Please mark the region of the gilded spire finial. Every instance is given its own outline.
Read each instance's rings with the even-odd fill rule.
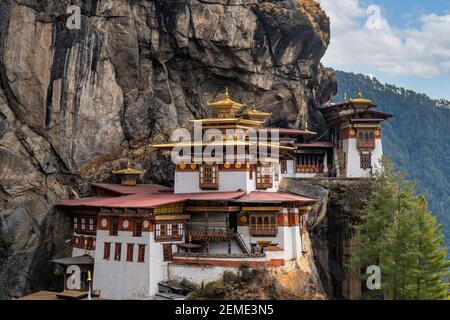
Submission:
[[[229,99],[229,96],[228,87],[225,88],[225,93],[224,97],[225,99]]]
[[[363,95],[361,89],[359,89],[358,96],[357,98],[359,99],[363,99]]]
[[[344,101],[347,102],[348,101],[347,96],[347,92],[344,92]]]
[[[132,163],[130,159],[127,163],[127,168],[130,169],[132,168]]]

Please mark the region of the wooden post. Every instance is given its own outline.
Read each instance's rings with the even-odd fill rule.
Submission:
[[[227,233],[229,238],[228,239],[228,254],[231,254],[231,235],[232,235],[230,227],[230,214],[231,213],[227,212],[226,217],[226,233]]]

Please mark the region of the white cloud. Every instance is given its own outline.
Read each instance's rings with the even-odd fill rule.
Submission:
[[[331,21],[331,43],[323,62],[326,65],[338,68],[371,68],[387,74],[396,75],[409,75],[429,78],[450,73],[450,15],[441,15],[431,14],[422,16],[419,21],[420,27],[415,29],[406,27],[402,29],[392,27],[389,22],[383,15],[379,7],[375,6],[363,7],[360,0],[318,0],[322,7],[329,16]]]

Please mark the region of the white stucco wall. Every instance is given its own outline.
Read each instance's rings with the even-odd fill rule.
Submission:
[[[250,173],[246,171],[219,171],[219,190],[202,190],[199,185],[199,172],[187,171],[175,171],[174,188],[175,193],[190,193],[213,192],[227,192],[241,190],[248,193],[256,190],[256,172],[253,172],[251,180],[250,177]],[[278,191],[279,185],[282,178],[280,165],[276,164],[272,164],[273,180],[273,188],[261,191],[274,192]],[[276,180],[276,172],[278,172],[278,180]]]
[[[193,283],[199,285],[210,282],[220,280],[222,277],[224,272],[228,271],[236,274],[240,271],[238,267],[207,266],[203,265],[192,265],[176,263],[169,263],[169,274],[171,280],[181,281],[184,279],[188,280]],[[261,262],[268,261],[275,259],[283,259],[283,251],[268,251],[265,257],[231,258],[224,259],[228,261],[240,261],[244,260],[247,262],[257,261]],[[295,264],[290,263],[286,263],[286,265],[282,267],[267,268],[270,270],[282,270],[289,271],[296,267]],[[225,260],[222,258],[214,258],[212,257],[208,260]]]
[[[142,299],[149,298],[150,274],[150,261],[152,261],[150,242],[150,238],[153,237],[153,233],[143,232],[141,237],[133,237],[131,232],[119,231],[118,236],[110,236],[109,231],[103,230],[97,230],[97,244],[95,256],[93,288],[101,290],[101,298],[112,299]],[[138,244],[146,244],[146,255],[144,263],[137,262],[138,252]],[[126,262],[126,258],[127,250],[126,245],[129,243],[135,243],[133,262]],[[121,261],[115,261],[114,257],[115,243],[122,243],[121,257]],[[103,259],[105,241],[111,243],[110,259],[108,261]]]
[[[202,266],[192,265],[174,264],[170,264],[169,267],[170,280],[181,281],[185,279],[195,284],[200,285],[203,283],[207,283],[221,279],[224,272],[226,271],[230,271],[237,274],[238,269],[234,268],[214,266]]]
[[[210,249],[211,249],[210,253],[215,254],[228,254],[228,242],[224,241],[211,241],[210,244]],[[236,241],[237,240],[232,239],[230,242],[231,246],[231,253],[234,254],[239,254],[243,253],[242,249],[239,246]]]
[[[95,257],[95,250],[87,250],[73,247],[72,252],[72,257],[77,257],[85,255],[89,255],[93,257]]]
[[[289,251],[291,245],[288,239],[290,236],[289,235],[286,239],[285,234],[286,228],[291,228],[289,227],[279,226],[278,228],[278,232],[276,237],[259,237],[251,236],[249,231],[249,227],[247,226],[238,226],[237,231],[240,235],[249,248],[251,243],[256,243],[259,241],[271,241],[272,243],[276,243],[280,245],[281,248],[285,248],[287,246]]]
[[[296,173],[294,176],[294,177],[299,178],[312,178],[318,175],[316,174],[318,173]]]
[[[360,153],[357,147],[357,138],[351,138],[349,139],[343,139],[343,149],[346,154],[347,173],[347,177],[370,177],[370,169],[360,169]],[[380,160],[383,154],[382,147],[382,139],[375,139],[375,148],[372,152],[372,161],[373,173],[381,168]]]
[[[242,190],[248,192],[254,191],[254,181],[249,179],[249,173],[245,171],[219,171],[219,190],[204,190],[200,189],[199,182],[199,172],[185,171],[187,172],[177,171],[175,174],[175,182],[174,187],[175,193],[189,193],[212,192],[224,192]]]
[[[294,164],[294,160],[286,160],[287,169],[287,173],[281,174],[282,177],[295,177],[295,171]]]
[[[95,250],[88,250],[80,248],[72,247],[72,257],[76,257],[84,255],[89,255],[93,257],[95,257]],[[77,237],[82,236],[90,238],[94,238],[94,245],[96,245],[96,241],[95,236],[89,235],[83,235],[76,232],[74,232],[73,235]]]
[[[126,231],[119,231],[118,236],[110,236],[109,231],[101,230],[97,230],[97,245],[94,268],[94,276],[93,289],[101,289],[101,297],[108,299],[153,299],[155,294],[159,292],[158,283],[168,279],[168,262],[164,262],[163,251],[163,244],[168,243],[173,243],[171,251],[176,252],[176,243],[181,243],[185,241],[155,242],[154,232],[143,232],[141,237],[133,237],[132,232]],[[137,262],[138,254],[138,244],[146,244],[146,254],[144,263]],[[135,243],[133,255],[133,262],[126,262],[126,244]],[[118,242],[122,243],[121,261],[114,261],[114,244]],[[103,250],[105,242],[110,242],[111,246],[110,261],[103,260]]]

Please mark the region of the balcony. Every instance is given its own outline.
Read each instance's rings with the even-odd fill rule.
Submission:
[[[278,233],[278,229],[277,225],[251,225],[249,229],[250,229],[250,232],[251,236],[264,236],[273,237],[277,236]]]
[[[357,148],[360,149],[367,149],[371,150],[375,149],[375,139],[363,140],[365,139],[358,139],[357,142]]]
[[[200,188],[203,190],[218,190],[219,188],[219,186],[218,182],[208,183],[201,181],[200,184]]]
[[[265,182],[263,183],[256,183],[256,189],[259,190],[264,190],[269,189],[273,187],[273,183],[272,182],[268,183],[270,182]]]
[[[187,236],[190,240],[199,241],[229,241],[232,237],[233,231],[228,228],[225,221],[198,220],[192,220],[186,224],[187,228]]]
[[[177,233],[178,234],[168,235],[155,235],[155,241],[158,242],[178,241],[180,241],[184,238],[183,237],[182,235]]]
[[[324,171],[324,166],[322,165],[298,165],[296,171],[298,173],[323,173]]]

